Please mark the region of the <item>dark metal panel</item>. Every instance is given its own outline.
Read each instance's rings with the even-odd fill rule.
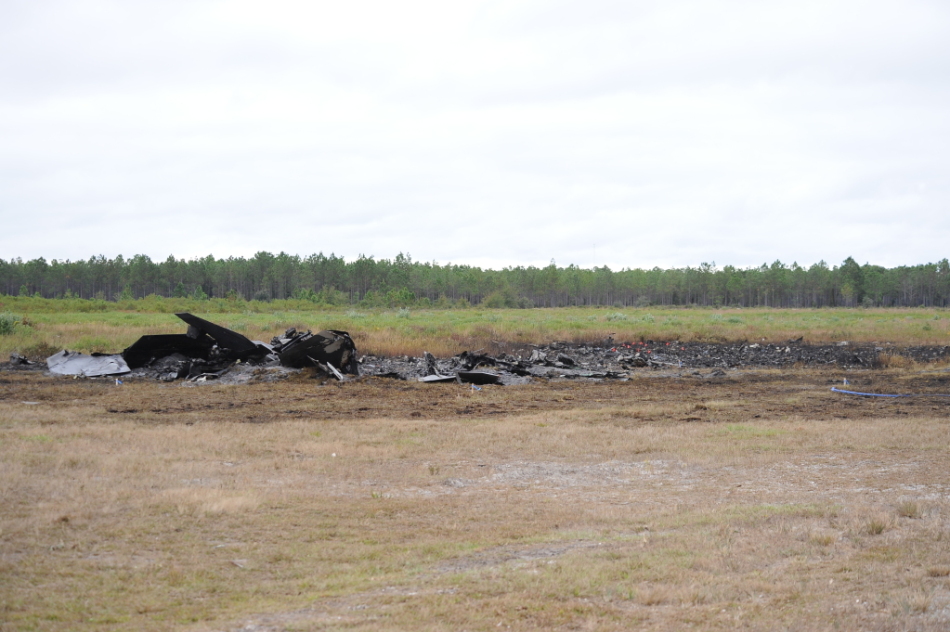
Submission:
[[[460,382],[464,383],[479,384],[497,384],[501,383],[501,379],[499,375],[482,371],[461,371],[457,374]]]
[[[157,359],[176,353],[193,358],[208,359],[214,341],[205,335],[196,339],[184,334],[161,334],[159,335],[145,335],[123,351],[122,355],[129,367],[133,369],[142,367]]]
[[[206,334],[215,340],[220,348],[229,350],[231,356],[242,359],[266,353],[253,342],[241,334],[188,313],[179,313],[175,315],[193,327],[199,332]]]

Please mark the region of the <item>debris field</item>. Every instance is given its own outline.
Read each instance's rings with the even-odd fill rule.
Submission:
[[[906,347],[839,344],[809,345],[796,340],[783,344],[748,343],[659,342],[651,340],[619,343],[609,340],[599,345],[557,342],[542,346],[526,345],[519,349],[511,349],[493,356],[479,350],[439,360],[426,353],[421,358],[364,356],[360,360],[361,374],[431,382],[442,376],[460,375],[460,381],[467,381],[465,371],[497,374],[499,384],[524,383],[532,378],[597,380],[612,379],[624,380],[645,369],[651,369],[675,376],[687,375],[714,377],[725,375],[725,370],[741,368],[835,367],[846,369],[870,369],[880,367],[883,356],[901,356],[917,362],[926,363],[950,359],[950,346],[922,346]]]
[[[367,376],[434,383],[448,382],[509,385],[526,383],[534,379],[625,380],[644,370],[661,370],[675,376],[721,377],[726,370],[740,368],[835,367],[845,369],[868,369],[881,367],[885,358],[902,357],[925,364],[950,359],[950,346],[853,345],[847,342],[818,345],[805,344],[800,339],[778,344],[761,342],[716,343],[642,340],[633,342],[619,342],[609,338],[597,344],[556,342],[544,346],[500,344],[492,355],[483,350],[465,351],[450,358],[437,358],[427,352],[420,357],[360,355],[348,331],[329,330],[300,332],[292,328],[266,342],[249,340],[244,335],[188,313],[175,314],[189,326],[184,334],[145,335],[119,354],[85,354],[64,350],[46,359],[47,369],[54,374],[93,377],[119,376],[155,379],[168,382],[179,380],[239,383],[280,379],[305,368],[341,381]],[[42,369],[41,365],[13,353],[6,369]]]

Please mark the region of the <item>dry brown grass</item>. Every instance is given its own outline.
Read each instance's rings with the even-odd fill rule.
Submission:
[[[301,329],[340,329],[349,331],[363,353],[420,356],[425,349],[441,357],[479,348],[495,353],[528,345],[563,341],[603,343],[609,336],[616,340],[673,340],[709,342],[762,341],[781,343],[802,337],[806,344],[848,341],[861,344],[944,345],[950,335],[950,320],[943,309],[777,309],[725,309],[721,310],[666,308],[630,309],[565,308],[520,310],[363,310],[345,309],[306,311],[282,310],[275,304],[270,312],[202,313],[198,314],[254,339],[266,340],[290,327]],[[60,312],[70,304],[54,300],[36,302],[31,298],[27,302],[40,311],[31,313],[25,304],[22,313],[32,325],[18,327],[13,334],[0,336],[0,357],[14,350],[40,359],[61,348],[82,351],[120,351],[144,334],[183,332],[183,325],[172,313],[116,311],[88,313]],[[885,367],[911,368],[898,354],[887,354],[881,359]],[[154,303],[135,303],[141,309],[159,309]],[[220,303],[194,304],[208,310]]]
[[[950,604],[947,479],[950,433],[945,405],[926,401],[891,403],[841,399],[826,391],[832,374],[759,372],[741,381],[699,382],[645,378],[625,384],[552,384],[470,391],[378,380],[322,388],[310,380],[252,386],[187,388],[134,382],[120,388],[105,382],[0,374],[0,630],[237,629],[256,621],[257,630],[376,629],[772,629],[946,629]]]
[[[916,363],[911,359],[897,354],[887,353],[880,353],[877,357],[875,363],[878,368],[891,369],[906,369],[915,367]]]

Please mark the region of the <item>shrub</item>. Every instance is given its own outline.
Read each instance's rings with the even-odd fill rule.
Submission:
[[[6,335],[14,333],[15,329],[20,322],[20,317],[14,314],[6,312],[7,313],[0,313],[0,335]]]
[[[303,300],[313,302],[315,303],[319,301],[317,293],[311,288],[298,288],[292,293],[292,298],[296,300]]]
[[[483,298],[480,304],[482,307],[495,309],[500,308],[514,308],[519,307],[519,298],[515,292],[510,288],[507,287],[501,290],[497,290],[489,294]]]
[[[916,519],[922,517],[922,510],[920,506],[917,502],[908,500],[900,503],[897,508],[898,515],[902,517]]]
[[[390,290],[386,295],[385,299],[388,307],[407,307],[414,304],[416,299],[415,294],[406,288],[402,288],[398,290]]]
[[[124,287],[122,291],[115,293],[113,297],[116,302],[123,301],[130,301],[134,299],[134,296],[131,289],[131,286],[127,284]]]
[[[376,308],[385,306],[385,297],[379,293],[373,290],[369,290],[363,297],[359,304],[360,307],[367,308]]]
[[[865,533],[869,535],[880,535],[891,526],[890,522],[886,516],[881,515],[875,516],[869,519],[864,526]]]

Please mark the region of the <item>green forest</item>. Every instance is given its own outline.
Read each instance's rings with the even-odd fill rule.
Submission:
[[[175,259],[155,261],[142,254],[130,258],[95,256],[83,261],[0,259],[0,293],[8,295],[115,301],[158,296],[202,299],[221,298],[264,301],[292,298],[330,306],[357,305],[365,307],[462,307],[473,305],[492,307],[634,306],[851,307],[946,307],[950,301],[950,265],[945,257],[941,262],[890,268],[856,262],[851,256],[837,266],[820,262],[807,267],[779,262],[748,268],[703,263],[696,267],[657,269],[559,266],[553,261],[546,267],[520,266],[494,270],[465,265],[415,261],[403,253],[390,260],[362,256],[350,261],[335,255],[314,254],[306,257],[282,253],[259,252],[252,257]]]

